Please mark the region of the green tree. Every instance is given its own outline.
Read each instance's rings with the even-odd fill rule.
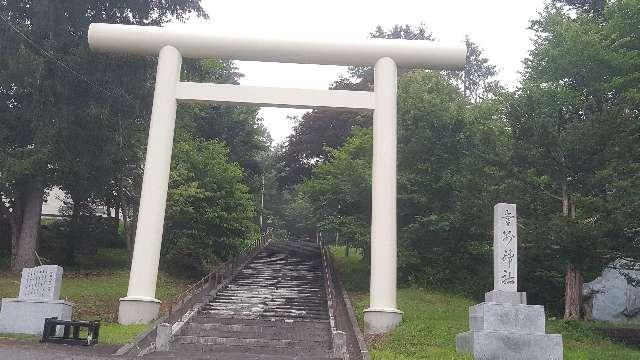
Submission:
[[[298,233],[312,233],[317,230],[335,234],[339,232],[342,239],[349,246],[353,246],[364,250],[368,253],[368,244],[371,210],[371,185],[372,133],[370,129],[357,130],[338,150],[328,149],[328,161],[319,164],[315,167],[311,176],[296,188],[289,211],[290,229]]]
[[[436,72],[412,71],[401,76],[399,84],[398,109],[398,176],[399,273],[401,281],[418,283],[422,285],[452,287],[465,283],[465,290],[469,292],[468,279],[473,278],[478,290],[484,284],[490,283],[489,262],[492,218],[489,209],[497,202],[506,200],[505,190],[508,184],[504,168],[510,155],[508,137],[500,109],[503,105],[500,98],[472,105],[448,78]],[[289,213],[294,229],[303,233],[318,229],[340,233],[340,238],[348,241],[368,254],[371,205],[371,189],[370,185],[372,133],[368,128],[354,132],[344,145],[337,149],[329,151],[329,159],[316,165],[311,176],[300,184],[294,193]]]
[[[491,64],[488,59],[483,54],[483,50],[467,36],[465,40],[467,51],[465,68],[461,71],[446,71],[447,76],[457,84],[464,96],[476,103],[485,99],[492,98],[505,90],[495,78],[498,73],[496,66]]]
[[[258,229],[255,222],[255,207],[247,186],[243,184],[243,171],[236,165],[229,162],[228,148],[219,142],[200,140],[187,136],[181,136],[175,144],[170,177],[163,245],[162,251],[164,263],[176,270],[192,274],[201,274],[210,270],[218,263],[238,254],[242,248],[258,235]]]
[[[536,259],[543,259],[552,264],[544,273],[564,273],[564,312],[567,319],[580,318],[581,292],[584,274],[600,269],[603,264],[622,254],[631,256],[638,251],[633,245],[633,229],[639,221],[628,214],[637,198],[637,193],[630,188],[638,181],[634,172],[638,165],[637,145],[632,145],[630,140],[638,130],[637,124],[628,121],[629,114],[637,110],[636,90],[638,77],[637,26],[639,2],[635,0],[624,0],[611,3],[597,19],[589,12],[568,13],[563,7],[548,6],[540,18],[531,24],[536,35],[530,59],[526,59],[523,84],[509,106],[508,117],[514,140],[513,164],[517,172],[524,211],[527,215],[532,239],[530,255]],[[628,199],[620,203],[622,196]]]
[[[260,157],[267,151],[271,140],[258,115],[259,108],[255,106],[182,104],[179,109],[180,126],[195,136],[207,140],[216,140],[224,142],[228,146],[232,161],[239,163],[248,174],[254,176],[261,173]],[[235,64],[231,61],[205,59],[203,60],[187,60],[184,65],[183,77],[186,81],[224,83],[237,85],[244,75],[238,72]]]
[[[127,110],[113,111],[115,104],[121,105],[125,96],[119,88],[123,86],[132,96],[144,93],[135,84],[148,84],[150,61],[142,59],[132,60],[89,53],[86,41],[87,30],[90,22],[103,22],[137,24],[160,24],[174,18],[180,20],[193,13],[206,16],[198,0],[174,0],[150,3],[142,0],[124,1],[25,1],[0,2],[0,95],[2,99],[0,129],[3,149],[0,155],[1,211],[11,224],[13,269],[34,265],[41,205],[44,189],[59,182],[72,193],[77,201],[86,201],[104,181],[94,184],[92,180],[105,177],[105,168],[127,170],[136,159],[127,156],[133,151],[122,148],[136,143],[133,138],[127,137],[144,124],[144,113],[138,109],[147,108],[149,98],[126,105]],[[94,127],[96,119],[112,119],[121,126],[117,136],[123,146],[104,146],[103,152],[97,151],[101,141],[111,136],[100,132],[106,129],[111,132],[119,127]],[[112,186],[122,184],[122,176],[112,176]],[[90,165],[83,171],[72,163]],[[107,153],[118,149],[117,155]]]

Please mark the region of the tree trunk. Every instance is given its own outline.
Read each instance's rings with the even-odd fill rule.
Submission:
[[[350,249],[350,243],[348,239],[346,238],[344,239],[345,245],[345,255],[347,259],[349,257]]]
[[[126,244],[127,251],[129,262],[130,263],[131,263],[133,252],[133,245],[130,232],[130,225],[128,217],[128,212],[127,207],[123,205],[121,208],[123,221],[123,234]]]
[[[17,251],[18,243],[20,235],[22,224],[22,201],[20,198],[19,193],[14,202],[11,210],[3,203],[5,202],[0,203],[0,209],[5,218],[7,219],[10,227],[11,236],[10,253],[10,266],[12,269],[14,268]]]
[[[574,201],[571,201],[570,204],[570,213],[571,219],[575,219],[576,217],[576,206]]]
[[[72,195],[72,202],[73,202],[71,222],[70,231],[66,238],[65,245],[65,265],[75,265],[76,255],[75,257],[77,242],[79,240],[80,220],[80,203],[78,199]]]
[[[115,234],[117,235],[119,234],[120,220],[120,213],[121,211],[120,206],[116,201],[114,208],[114,216],[113,220],[115,227]]]
[[[15,268],[15,260],[16,260],[18,244],[22,225],[22,212],[17,205],[9,216],[9,221],[11,229],[11,256],[10,260],[11,264],[11,268]]]
[[[19,224],[19,231],[12,229],[12,233],[18,233],[15,249],[15,259],[13,263],[13,269],[19,271],[26,267],[31,267],[35,266],[35,253],[37,249],[37,240],[40,224],[43,199],[43,190],[39,183],[35,181],[28,181],[25,185],[22,192],[16,202],[20,202],[15,209],[22,209],[22,216],[15,223]]]
[[[569,202],[567,184],[566,178],[562,183],[562,210],[563,214],[565,217],[569,215]]]
[[[564,320],[576,320],[580,319],[580,313],[582,302],[582,294],[583,278],[579,269],[571,262],[567,264],[565,279],[565,309]]]

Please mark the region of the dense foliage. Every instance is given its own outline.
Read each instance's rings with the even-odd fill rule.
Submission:
[[[405,74],[400,80],[398,110],[399,117],[398,162],[398,222],[400,234],[400,259],[398,263],[402,281],[434,286],[462,285],[468,277],[488,274],[487,266],[490,250],[487,240],[491,230],[491,208],[496,201],[507,201],[499,196],[499,190],[504,187],[504,171],[501,167],[507,158],[506,147],[506,133],[498,117],[492,117],[496,110],[496,105],[487,103],[471,107],[458,90],[445,76],[434,72],[416,71]],[[330,160],[319,165],[314,170],[312,176],[297,187],[290,211],[297,221],[295,231],[319,229],[331,234],[339,233],[343,242],[361,249],[368,255],[368,247],[371,204],[371,159],[372,137],[370,128],[355,132],[343,146],[330,152]],[[485,284],[475,283],[479,290]]]
[[[191,15],[206,16],[198,0],[174,0],[149,2],[145,0],[113,1],[21,0],[0,2],[0,198],[0,214],[11,226],[11,261],[15,270],[34,265],[42,200],[46,190],[55,185],[61,187],[73,201],[72,229],[78,229],[83,215],[80,210],[100,204],[122,209],[126,219],[131,221],[140,175],[140,166],[149,114],[153,60],[148,58],[112,56],[90,52],[86,39],[89,24],[93,22],[136,24],[160,24],[173,19],[181,20]],[[66,242],[69,263],[74,261],[75,244],[82,239],[73,230]]]
[[[25,0],[0,3],[0,226],[2,230],[0,254],[16,270],[36,264],[36,252],[62,265],[74,265],[79,254],[102,243],[92,231],[97,208],[105,209],[112,224],[110,242],[125,243],[131,255],[134,243],[138,204],[151,104],[156,61],[153,57],[107,55],[89,51],[86,39],[89,24],[93,22],[158,25],[171,21],[182,21],[190,17],[207,17],[198,0],[138,1],[81,1]],[[260,189],[258,180],[263,170],[261,163],[270,141],[254,107],[189,105],[179,107],[176,129],[182,142],[176,146],[179,159],[189,158],[184,152],[202,151],[213,156],[210,162],[186,163],[181,169],[216,179],[218,170],[223,174],[218,183],[203,182],[196,186],[186,174],[172,172],[172,186],[182,189],[193,185],[202,192],[217,192],[216,187],[225,189],[223,195],[230,202],[239,201],[237,208],[230,209],[223,201],[204,200],[190,194],[170,193],[167,211],[168,228],[166,237],[169,247],[165,253],[175,263],[175,242],[188,243],[189,250],[197,254],[194,266],[199,272],[231,254],[257,230],[244,220],[257,222],[255,206]],[[237,84],[241,76],[231,61],[184,59],[182,78],[189,81],[211,81]],[[64,214],[70,217],[40,232],[40,211],[44,195],[54,187],[62,189],[67,196]],[[230,213],[236,228],[222,220],[217,228],[212,225],[212,213]],[[185,208],[196,209],[191,220],[196,236],[186,235]]]
[[[201,274],[237,253],[258,233],[255,221],[255,208],[248,187],[243,184],[244,172],[236,165],[228,162],[228,149],[220,142],[199,140],[188,137],[184,137],[176,142],[172,161],[162,253],[164,261],[174,270],[190,274]]]

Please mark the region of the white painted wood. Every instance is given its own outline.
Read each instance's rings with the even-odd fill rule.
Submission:
[[[396,204],[397,102],[397,68],[395,63],[391,58],[385,57],[376,62],[374,79],[376,108],[373,117],[373,150],[372,173],[372,212],[371,235],[371,257],[370,310],[379,309],[387,311],[396,309],[396,293],[397,231]]]
[[[176,98],[182,102],[221,103],[227,103],[246,104],[264,106],[299,108],[328,108],[351,109],[373,109],[375,105],[374,92],[339,90],[294,89],[290,88],[263,87],[208,83],[178,82],[176,89]]]
[[[88,36],[90,48],[95,51],[147,55],[156,55],[163,46],[170,45],[178,49],[184,58],[216,58],[236,60],[332,65],[346,65],[373,66],[381,57],[391,57],[400,67],[456,70],[464,67],[466,56],[466,48],[464,44],[444,45],[430,41],[387,39],[372,39],[352,41],[338,40],[317,41],[293,39],[278,39],[258,37],[236,37],[218,34],[214,31],[196,31],[178,27],[165,28],[161,27],[95,23],[90,25]]]
[[[132,260],[127,297],[120,299],[119,323],[131,323],[128,319],[132,316],[124,305],[137,300],[135,315],[147,322],[154,319],[157,315],[159,301],[155,297],[156,285],[162,238],[174,132],[177,102],[175,97],[176,85],[180,78],[180,74],[182,58],[178,50],[170,46],[165,46],[159,54],[154,95],[148,139],[135,242]]]

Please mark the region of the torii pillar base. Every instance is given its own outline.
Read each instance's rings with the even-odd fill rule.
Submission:
[[[365,333],[370,334],[382,334],[387,333],[399,325],[402,319],[403,313],[402,311],[395,309],[380,309],[370,308],[365,310],[364,311],[364,315]]]
[[[118,320],[119,324],[125,325],[140,324],[146,324],[150,323],[158,317],[161,301],[153,298],[141,297],[126,297],[120,299]]]

